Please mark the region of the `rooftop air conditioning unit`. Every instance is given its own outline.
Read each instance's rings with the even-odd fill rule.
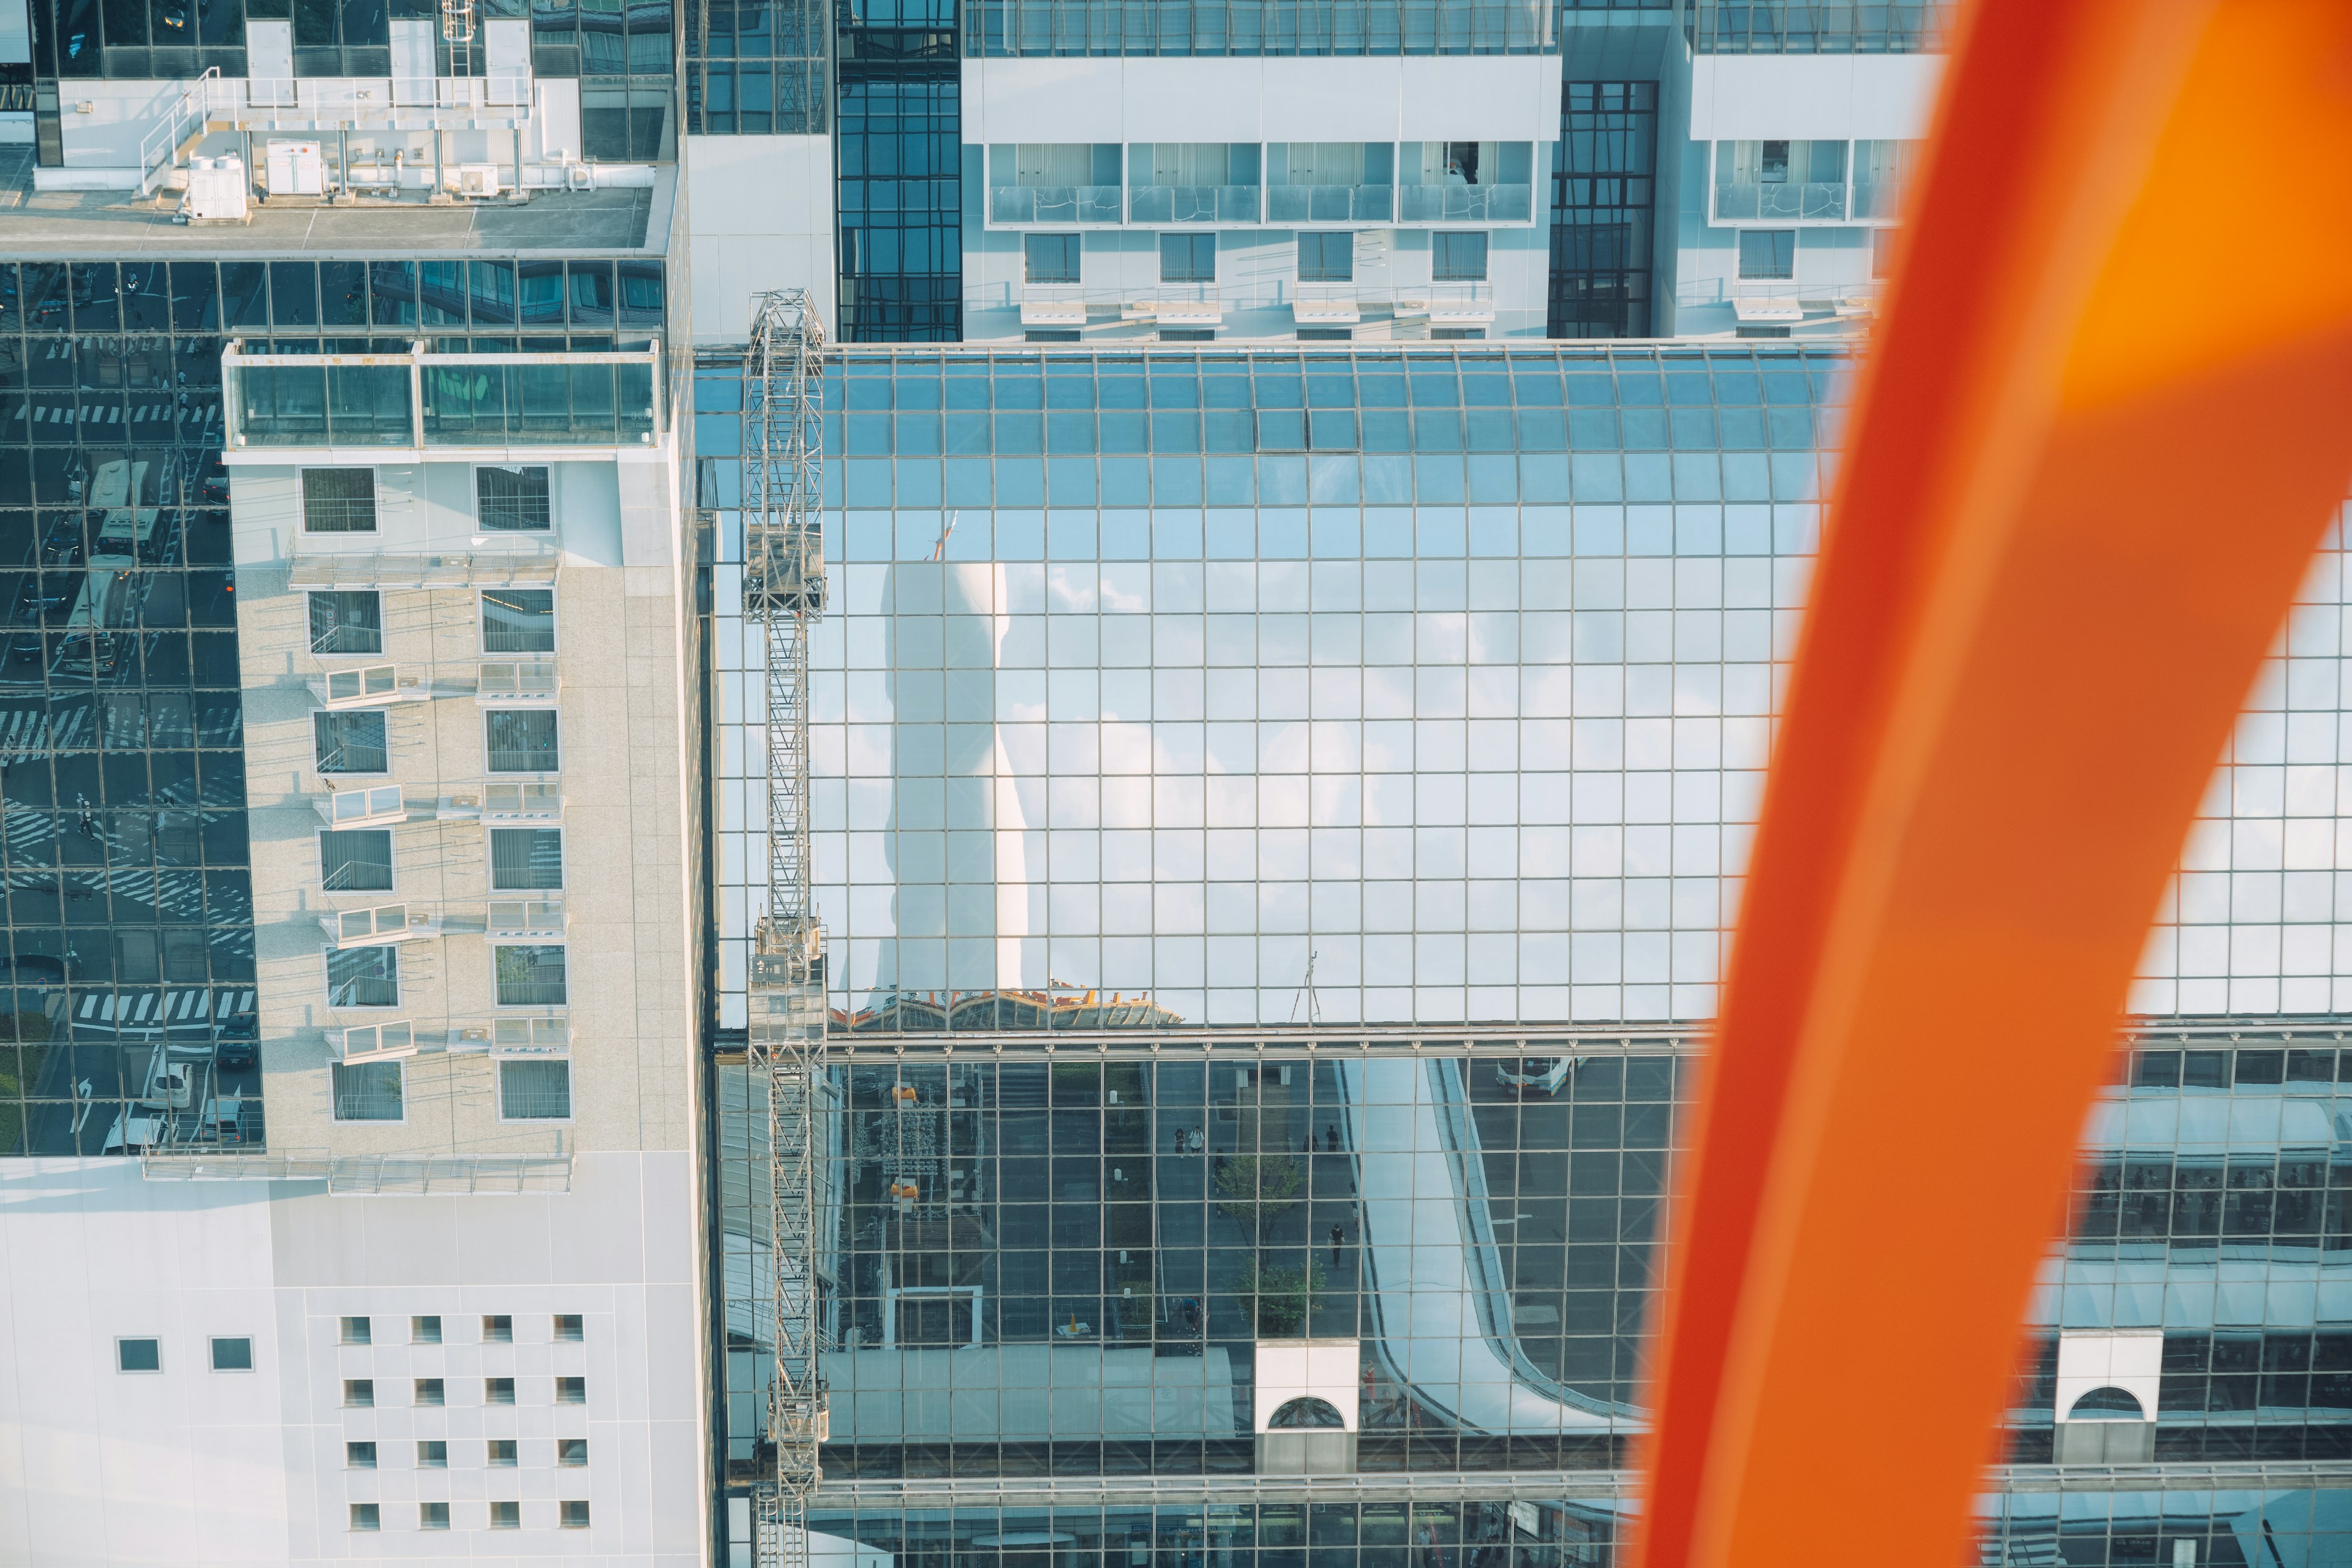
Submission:
[[[271,196],[320,196],[326,192],[322,143],[316,142],[274,141],[268,142],[265,163],[266,187]]]
[[[199,157],[191,161],[183,211],[191,225],[250,223],[248,185],[242,160],[232,155],[215,158]]]
[[[455,170],[456,189],[460,195],[470,197],[491,197],[499,195],[500,189],[496,164],[462,164]]]

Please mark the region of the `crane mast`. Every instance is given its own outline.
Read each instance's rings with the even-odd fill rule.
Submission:
[[[792,289],[756,296],[745,363],[742,424],[745,618],[764,628],[770,904],[756,928],[749,979],[748,1055],[752,1077],[767,1083],[773,1363],[767,1426],[777,1460],[774,1479],[756,1497],[756,1552],[760,1568],[807,1568],[806,1507],[818,1479],[818,1450],[827,1428],[818,1279],[818,1100],[824,1077],[826,1026],[824,934],[810,895],[807,634],[824,610],[824,579],[817,458],[820,438],[815,393],[824,332],[807,292]]]

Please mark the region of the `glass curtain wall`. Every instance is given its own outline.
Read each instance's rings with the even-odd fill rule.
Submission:
[[[1651,334],[1650,285],[1656,148],[1657,83],[1643,82],[1570,82],[1563,84],[1562,135],[1555,149],[1548,335],[1556,338],[1645,337]]]
[[[149,1121],[234,1100],[220,1142],[258,1148],[266,1139],[256,1053],[254,954],[227,478],[221,462],[220,352],[229,336],[286,353],[404,349],[422,331],[446,346],[515,346],[517,261],[244,261],[0,263],[0,818],[5,818],[6,1022],[0,1029],[0,1154],[134,1151]],[[529,260],[531,344],[611,347],[616,332],[658,329],[665,290],[661,262]]]
[[[681,49],[686,92],[684,129],[690,133],[824,135],[832,131],[832,8],[819,0],[686,0]]]
[[[961,104],[953,0],[882,0],[843,9],[837,39],[840,112],[835,145],[839,174],[841,336],[850,342],[955,342],[961,336]]]
[[[1899,53],[1934,50],[1948,34],[1955,8],[1950,0],[1691,0],[1686,14],[1693,47],[1698,53]]]
[[[1447,5],[1409,4],[1402,0],[1310,0],[1306,4],[1276,4],[1265,0],[1180,0],[1147,6],[1099,0],[979,0],[969,8],[963,52],[971,56],[1363,56],[1543,53],[1554,47],[1555,23],[1551,5],[1486,0]]]

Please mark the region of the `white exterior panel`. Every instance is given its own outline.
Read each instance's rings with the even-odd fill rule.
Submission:
[[[1930,54],[1842,55],[1702,55],[1692,63],[1690,137],[1693,141],[1763,139],[1908,140],[1926,135],[1943,70],[1944,56]]]

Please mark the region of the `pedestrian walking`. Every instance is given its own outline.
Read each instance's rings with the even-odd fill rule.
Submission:
[[[1329,1239],[1331,1250],[1331,1262],[1335,1268],[1340,1266],[1345,1235],[1341,1225],[1334,1222],[1329,1232]]]

